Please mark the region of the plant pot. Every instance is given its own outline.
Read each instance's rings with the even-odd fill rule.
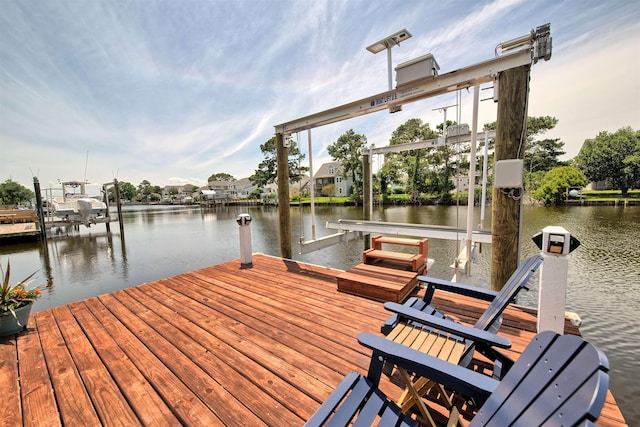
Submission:
[[[16,316],[14,317],[11,312],[0,314],[0,336],[9,336],[21,332],[26,328],[33,303],[32,301],[26,305],[18,308],[14,310]]]

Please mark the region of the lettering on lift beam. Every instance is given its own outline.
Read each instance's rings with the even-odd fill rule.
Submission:
[[[370,102],[371,107],[382,105],[398,99],[397,93],[393,93],[393,94],[385,96],[380,98],[374,99]]]

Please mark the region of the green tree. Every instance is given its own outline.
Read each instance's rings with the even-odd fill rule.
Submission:
[[[629,189],[640,186],[640,131],[635,131],[630,127],[624,127],[612,134],[606,131],[601,132],[593,139],[586,139],[574,162],[581,169],[590,181],[609,181],[614,188],[626,194]]]
[[[362,194],[362,165],[361,152],[367,143],[367,139],[365,135],[355,133],[353,129],[350,129],[343,134],[333,143],[327,147],[327,150],[334,160],[342,162],[342,176],[346,178],[350,178],[354,184],[354,193],[356,200],[361,200]]]
[[[262,194],[261,190],[258,188],[253,189],[251,192],[248,196],[249,199],[260,199]]]
[[[587,184],[588,180],[579,168],[571,166],[561,166],[546,173],[539,188],[535,192],[533,197],[539,200],[543,200],[547,204],[554,204],[561,203],[564,199],[568,190],[572,187],[581,187]]]
[[[157,201],[161,200],[162,187],[158,186],[154,186],[147,180],[143,180],[138,186],[138,194],[137,198],[141,201]],[[152,198],[151,195],[155,195]]]
[[[263,187],[268,184],[276,182],[277,175],[276,136],[274,136],[259,147],[264,155],[264,160],[259,164],[253,175],[249,177],[250,181],[255,185],[259,187]],[[301,153],[295,141],[291,140],[288,150],[288,154],[289,178],[291,182],[298,182],[309,169],[309,168],[300,165],[300,160],[304,159],[305,155]]]
[[[329,197],[330,199],[335,196],[336,190],[336,188],[334,184],[328,184],[324,186],[323,186],[321,190],[321,194],[326,197]]]
[[[227,173],[214,173],[209,177],[207,181],[209,182],[216,181],[227,181],[234,182],[237,180],[233,176]]]
[[[148,196],[152,191],[151,187],[151,183],[147,180],[143,180],[138,186],[138,192],[144,196]]]
[[[532,142],[532,144],[527,151],[525,158],[525,169],[530,172],[541,171],[548,171],[559,166],[568,166],[567,162],[560,161],[559,157],[566,153],[563,150],[564,143],[558,138],[554,139],[544,139]]]
[[[123,181],[118,182],[120,195],[121,200],[135,200],[137,193],[136,187],[133,184]],[[108,196],[110,201],[115,201],[115,187],[111,185],[108,189]]]
[[[429,181],[429,167],[440,168],[439,160],[444,152],[436,150],[419,149],[385,155],[385,163],[379,175],[381,182],[385,181],[385,186],[392,183],[401,185],[406,178],[406,185],[413,201],[417,201],[421,192],[428,190],[428,182],[435,183],[435,181]],[[428,123],[424,124],[420,118],[412,118],[398,127],[392,134],[389,145],[399,145],[437,138],[437,133],[431,129]]]
[[[20,184],[8,178],[4,183],[0,184],[0,204],[5,205],[17,205],[26,202],[31,201],[35,196],[32,191]]]
[[[539,116],[535,117],[528,117],[524,142],[524,180],[527,191],[534,191],[538,186],[544,173],[537,172],[545,172],[560,166],[567,166],[568,162],[559,161],[559,157],[566,153],[563,151],[564,143],[559,139],[536,139],[536,137],[554,128],[558,122],[557,118],[549,116]],[[492,130],[496,130],[497,122],[485,124],[485,129]],[[490,148],[494,144],[490,144]]]
[[[135,186],[129,182],[119,182],[120,198],[126,200],[133,200],[135,197],[137,192]]]
[[[554,128],[558,122],[557,118],[549,116],[540,116],[536,117],[527,117],[526,135],[524,135],[524,167],[525,171],[537,171],[542,170],[547,171],[559,166],[564,166],[564,164],[558,160],[559,156],[566,154],[563,150],[564,143],[559,139],[547,139],[537,140],[536,137]],[[492,122],[485,125],[485,129],[491,130],[495,130],[497,126],[497,122]]]

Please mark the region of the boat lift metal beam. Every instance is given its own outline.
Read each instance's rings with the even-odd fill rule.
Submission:
[[[376,155],[402,152],[412,150],[436,147],[441,145],[441,138],[434,138],[436,139],[423,140],[411,143],[407,143],[380,147],[373,147],[368,150],[370,155]],[[466,134],[446,137],[446,144],[454,144],[471,142],[471,133]],[[495,138],[495,130],[490,130],[490,131],[477,134],[477,139],[482,140],[486,138],[490,139]]]
[[[404,104],[413,102],[494,81],[500,72],[532,63],[532,49],[528,47],[520,50],[444,74],[424,78],[399,86],[392,90],[376,94],[360,100],[317,113],[275,126],[276,133],[290,134],[360,116],[390,108],[396,108]]]
[[[370,221],[338,219],[338,221],[326,221],[326,228],[337,230],[341,232],[356,231],[366,233],[378,233],[388,235],[422,237],[451,240],[457,241],[465,238],[467,230],[448,226],[439,226],[416,224]],[[491,243],[491,230],[472,231],[472,241],[480,243]]]
[[[362,233],[353,231],[346,231],[322,237],[308,241],[304,241],[302,236],[300,240],[300,254],[306,254],[333,246],[340,243],[345,243],[353,240],[362,238]]]

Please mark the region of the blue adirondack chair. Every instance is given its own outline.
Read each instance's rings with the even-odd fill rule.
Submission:
[[[409,414],[403,414],[399,407],[378,389],[384,362],[389,361],[423,376],[435,379],[448,389],[482,404],[468,426],[500,427],[516,425],[526,426],[555,425],[573,426],[590,424],[598,418],[605,401],[609,382],[607,358],[599,349],[575,335],[559,335],[548,330],[535,336],[511,369],[501,381],[428,355],[381,337],[368,333],[361,333],[358,338],[359,342],[373,351],[368,373],[366,377],[353,372],[348,374],[308,421],[305,425],[310,427],[327,425],[334,426],[352,425],[413,426],[418,424]]]
[[[473,358],[474,351],[478,351],[494,362],[493,376],[500,379],[513,363],[510,359],[499,352],[496,348],[508,348],[512,345],[508,340],[495,335],[502,323],[502,314],[509,304],[514,301],[519,291],[526,288],[533,275],[542,263],[543,259],[539,254],[530,257],[521,263],[504,286],[499,292],[468,285],[450,282],[425,276],[419,276],[419,280],[426,285],[425,298],[412,298],[403,304],[388,302],[383,306],[394,313],[382,326],[381,332],[390,339],[408,345],[406,336],[413,337],[413,329],[418,329],[444,337],[459,348],[458,352],[448,353],[446,360],[467,367]],[[431,301],[436,289],[442,290],[491,302],[490,304],[472,327],[460,324],[430,305]],[[433,355],[441,353],[439,349],[429,353]],[[401,327],[410,331],[401,331]],[[419,345],[414,343],[414,349]]]

